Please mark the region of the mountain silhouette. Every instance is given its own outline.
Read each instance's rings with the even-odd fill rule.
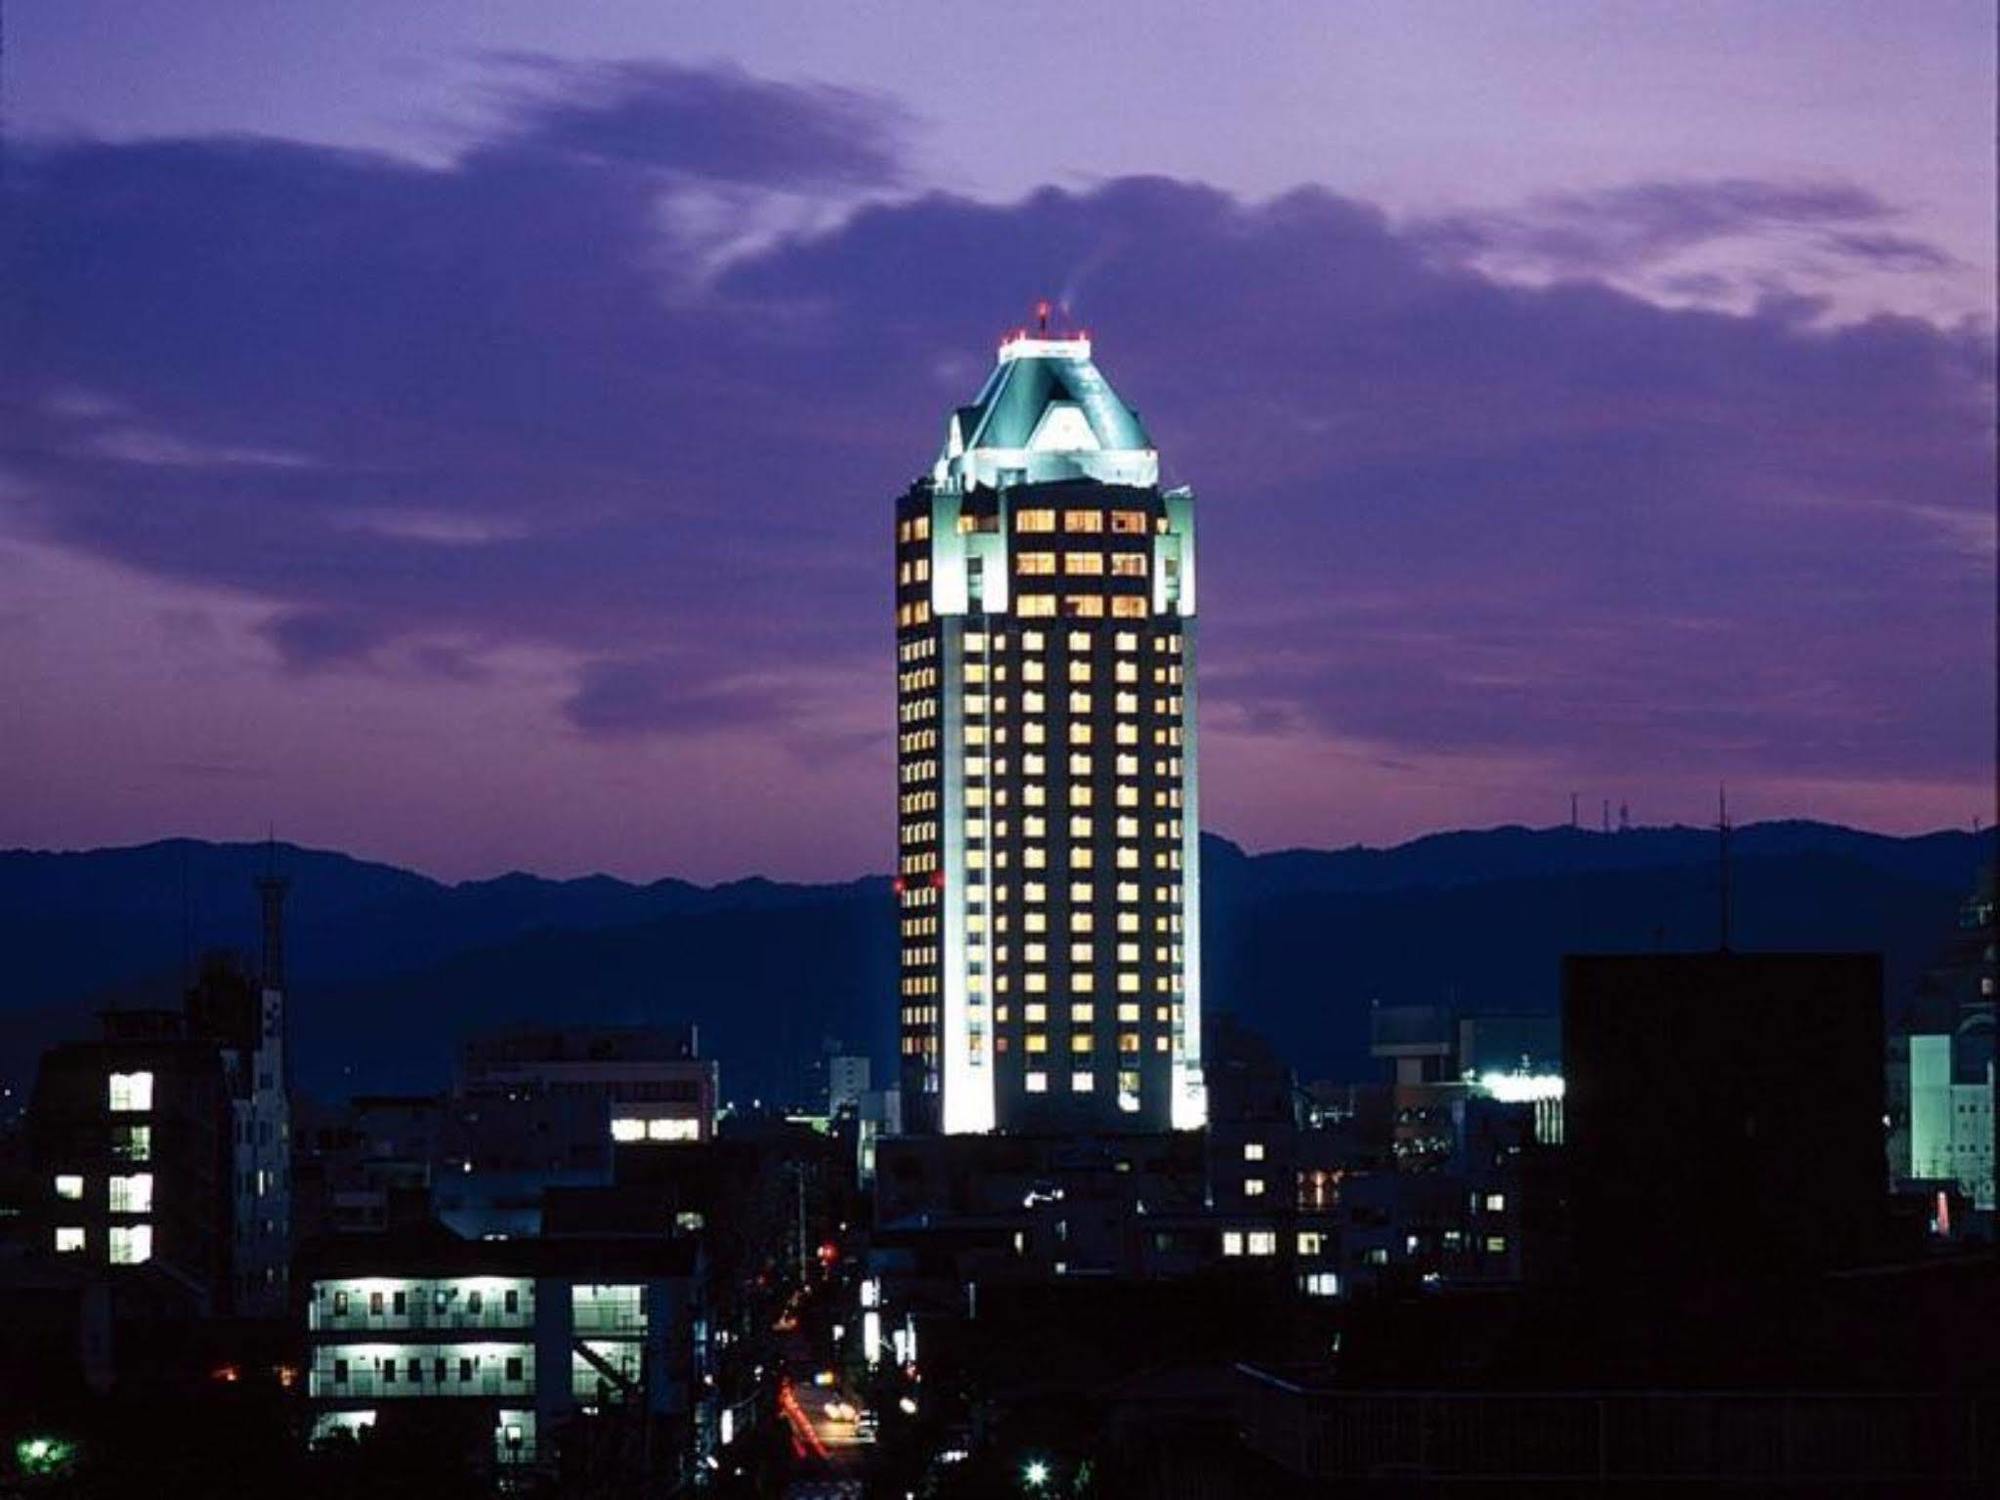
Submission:
[[[694,1022],[722,1068],[725,1097],[807,1098],[809,1063],[829,1038],[872,1053],[882,1069],[895,1057],[895,913],[886,877],[818,886],[749,879],[708,888],[669,878],[642,885],[602,876],[556,881],[521,873],[453,884],[326,850],[174,840],[76,853],[0,851],[0,936],[13,960],[0,1001],[0,1074],[21,1100],[43,1046],[91,1031],[94,1009],[172,1002],[188,955],[212,946],[254,947],[257,911],[249,882],[272,861],[292,880],[288,930],[293,1068],[298,1084],[322,1095],[439,1089],[466,1032],[511,1022]],[[1677,826],[1617,832],[1508,827],[1436,834],[1394,847],[1250,854],[1220,837],[1204,836],[1205,1002],[1265,1034],[1303,1077],[1366,1077],[1369,1003],[1448,1003],[1465,1014],[1556,1011],[1562,953],[1713,947],[1720,917],[1715,833]],[[1979,865],[1995,858],[1993,833],[1942,832],[1903,839],[1806,821],[1743,826],[1732,835],[1733,941],[1740,948],[1881,950],[1891,1006],[1936,952]]]

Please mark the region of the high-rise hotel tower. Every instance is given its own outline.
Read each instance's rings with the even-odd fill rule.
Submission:
[[[1198,1127],[1206,1121],[1201,1050],[1193,494],[1158,488],[1158,456],[1144,428],[1095,367],[1088,335],[1052,336],[1043,328],[1007,336],[977,400],[952,412],[942,453],[896,504],[900,1006],[904,1122],[916,1133]]]

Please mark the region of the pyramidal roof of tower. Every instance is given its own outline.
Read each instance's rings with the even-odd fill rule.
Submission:
[[[1094,364],[1088,335],[1052,337],[1016,332],[1001,343],[996,364],[974,403],[955,411],[959,439],[965,449],[1028,449],[1054,409],[1069,407],[1080,413],[1099,449],[1114,451],[1148,450],[1153,445],[1136,413],[1119,397]]]

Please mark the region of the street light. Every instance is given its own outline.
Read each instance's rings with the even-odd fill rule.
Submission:
[[[1050,1472],[1049,1466],[1039,1459],[1030,1461],[1024,1466],[1023,1479],[1028,1489],[1040,1490],[1047,1484]]]
[[[18,1465],[25,1473],[39,1475],[52,1474],[64,1466],[73,1454],[73,1445],[63,1439],[46,1436],[34,1436],[18,1441],[15,1451]]]

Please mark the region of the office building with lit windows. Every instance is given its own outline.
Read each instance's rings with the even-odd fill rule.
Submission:
[[[28,1145],[38,1183],[34,1209],[39,1248],[80,1274],[126,1283],[142,1278],[182,1301],[187,1317],[271,1318],[286,1310],[292,1239],[290,1111],[285,1059],[281,915],[284,881],[271,876],[257,882],[265,905],[265,950],[256,970],[232,953],[206,955],[179,1009],[105,1011],[100,1039],[60,1044],[43,1055],[27,1119]]]
[[[1196,716],[1196,583],[1192,492],[1160,489],[1158,455],[1138,418],[1096,369],[1088,335],[1050,332],[1009,334],[977,400],[952,412],[936,464],[896,502],[900,981],[900,1036],[905,1127],[917,1132],[1198,1129],[1207,1114],[1202,1080]]]

